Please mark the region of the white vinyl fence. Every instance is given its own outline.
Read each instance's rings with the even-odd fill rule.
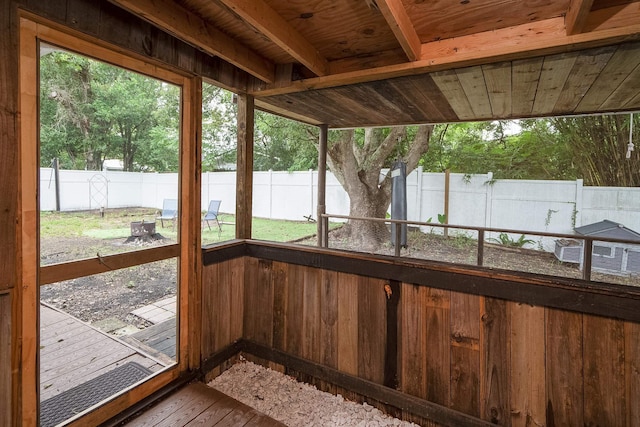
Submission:
[[[572,233],[573,228],[606,219],[618,222],[636,231],[640,231],[640,188],[585,187],[581,181],[493,180],[490,173],[481,175],[450,174],[449,224],[528,230],[555,233]],[[77,171],[60,170],[60,207],[62,211],[126,207],[148,207],[160,209],[165,198],[178,198],[178,176],[174,173],[152,173]],[[308,216],[315,218],[317,198],[317,171],[290,172],[254,172],[253,216],[276,219],[303,220]],[[425,173],[418,169],[407,176],[408,220],[438,222],[438,214],[444,214],[445,173]],[[203,173],[202,180],[202,209],[206,210],[210,199],[222,200],[221,212],[235,213],[236,172]],[[328,172],[326,189],[327,213],[347,216],[349,209],[349,198],[333,175]],[[42,168],[40,176],[40,201],[42,210],[55,210],[55,184],[51,168]],[[551,250],[552,240],[530,237],[546,249]]]

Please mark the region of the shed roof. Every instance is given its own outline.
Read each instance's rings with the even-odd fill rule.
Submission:
[[[257,108],[316,124],[325,123],[332,127],[383,126],[417,123],[433,123],[630,111],[640,108],[640,0],[473,0],[451,1],[375,0],[319,1],[315,0],[110,0],[204,51],[221,58],[247,73],[250,78],[234,89],[254,94]]]
[[[602,221],[575,228],[575,233],[587,236],[596,236],[606,238],[615,238],[640,241],[640,233],[634,231],[619,223],[608,220],[604,220]]]

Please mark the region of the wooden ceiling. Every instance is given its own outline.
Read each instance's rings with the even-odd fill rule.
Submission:
[[[640,13],[640,0],[236,0],[111,0],[208,53],[219,57],[252,75],[246,85],[235,89],[253,94],[259,108],[315,124],[326,123],[333,127],[346,127],[448,122],[640,110]]]

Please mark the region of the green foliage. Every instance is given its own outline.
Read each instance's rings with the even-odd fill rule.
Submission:
[[[285,170],[292,171],[317,169],[318,157],[316,146],[318,139],[318,128],[268,113],[258,111],[256,115],[254,145],[254,170]]]
[[[445,214],[438,214],[438,222],[441,224],[446,224],[447,218]]]
[[[421,163],[425,171],[440,172],[448,168],[453,172],[468,174],[483,174],[491,170],[496,178],[507,179],[575,179],[575,169],[572,165],[569,153],[548,120],[521,120],[519,121],[502,121],[463,123],[437,126],[428,152],[422,159]]]
[[[104,159],[121,159],[125,170],[177,171],[179,150],[180,90],[175,86],[107,64],[63,51],[53,51],[42,56],[40,60],[40,112],[41,166],[48,166],[54,157],[58,157],[62,168],[100,170]]]
[[[513,239],[506,233],[502,232],[497,239],[495,238],[488,238],[487,241],[494,242],[505,246],[514,247],[520,248],[527,244],[535,243],[535,241],[531,239],[526,239],[523,233],[517,240]]]
[[[584,185],[601,186],[618,186],[627,187],[640,186],[640,152],[637,148],[632,154],[630,159],[626,159],[627,147],[629,140],[630,115],[625,114],[617,115],[602,115],[571,118],[552,118],[550,123],[557,132],[559,141],[565,146],[580,177],[584,179]],[[640,140],[640,115],[634,114],[633,139],[637,147]]]
[[[209,84],[203,83],[202,153],[202,170],[206,172],[224,170],[229,165],[236,163],[237,151],[236,128],[237,109],[233,102],[233,93]]]

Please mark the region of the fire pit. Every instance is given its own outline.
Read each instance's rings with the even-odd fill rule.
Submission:
[[[148,222],[143,221],[135,221],[130,223],[130,236],[125,240],[124,244],[132,244],[130,243],[138,244],[151,243],[155,241],[165,239],[162,235],[156,232],[156,221]]]

